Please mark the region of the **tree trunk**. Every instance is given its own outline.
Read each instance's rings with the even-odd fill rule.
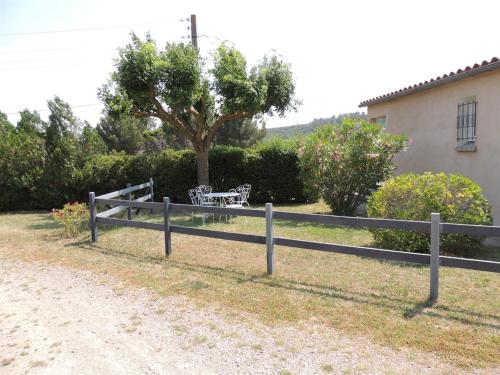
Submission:
[[[197,156],[197,177],[199,185],[209,185],[209,166],[208,155],[209,147],[204,147],[196,150]]]

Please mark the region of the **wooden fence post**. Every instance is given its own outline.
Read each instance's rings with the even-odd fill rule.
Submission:
[[[170,201],[168,197],[164,197],[163,200],[164,227],[165,243],[165,256],[168,256],[167,257],[171,255],[171,239],[169,211],[169,207]]]
[[[95,197],[95,193],[90,191],[89,196],[89,202],[90,220],[91,238],[92,242],[97,242],[98,236],[96,221],[96,210]]]
[[[439,270],[440,260],[439,256],[440,246],[440,213],[431,213],[431,237],[430,272],[430,301],[434,302],[438,300],[439,278]]]
[[[128,220],[132,220],[132,208],[129,206],[127,210],[127,216]],[[131,192],[128,192],[126,196],[126,199],[129,201],[133,200],[132,199]],[[127,183],[126,186],[126,188],[130,188],[131,187],[131,183]]]
[[[273,274],[273,248],[274,244],[273,233],[273,222],[272,203],[266,203],[265,207],[266,229],[266,242],[267,264],[267,272],[269,275]]]
[[[154,185],[152,176],[151,178],[150,176],[149,180],[150,186],[150,194],[151,196],[150,201],[153,202],[154,202],[154,190],[153,185]],[[151,212],[152,215],[154,213],[154,209],[152,208],[150,212]]]

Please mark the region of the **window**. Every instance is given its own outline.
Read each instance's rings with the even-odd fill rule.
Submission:
[[[371,118],[370,121],[371,123],[375,123],[380,125],[384,128],[386,128],[386,116],[380,116],[382,117]]]
[[[476,139],[476,117],[477,103],[474,97],[458,105],[457,128],[457,140],[460,145],[471,143],[474,143]]]

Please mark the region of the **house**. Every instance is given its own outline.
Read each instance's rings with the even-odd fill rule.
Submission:
[[[490,60],[449,73],[360,103],[359,107],[367,107],[367,114],[370,121],[383,124],[389,132],[406,134],[412,142],[407,151],[396,156],[397,173],[413,172],[420,173],[427,171],[463,174],[480,184],[491,205],[495,224],[500,226],[500,61],[497,57]]]

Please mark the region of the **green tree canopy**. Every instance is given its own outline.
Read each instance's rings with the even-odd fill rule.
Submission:
[[[257,122],[249,119],[240,120],[231,121],[223,125],[215,137],[213,144],[239,147],[244,148],[250,147],[256,144],[264,138],[266,134],[266,129],[263,123],[261,128]]]
[[[128,113],[111,112],[102,117],[97,126],[97,131],[104,141],[110,151],[123,151],[128,154],[135,154],[144,150],[145,140],[144,132],[154,128],[154,122],[147,118],[135,117]]]
[[[19,132],[23,132],[40,135],[45,134],[48,124],[42,120],[38,112],[36,111],[32,111],[25,109],[20,112],[20,119],[17,124],[17,129]]]
[[[208,184],[208,151],[218,131],[228,122],[239,120],[250,119],[259,114],[284,116],[287,111],[295,108],[296,102],[294,98],[295,87],[290,66],[276,56],[265,57],[257,66],[248,69],[245,57],[233,47],[222,44],[215,53],[213,59],[213,68],[205,69],[201,61],[197,50],[191,45],[168,43],[164,49],[158,50],[149,34],[144,41],[132,34],[132,41],[124,48],[120,49],[111,81],[100,90],[100,96],[111,113],[131,113],[140,117],[155,117],[172,126],[190,141],[198,156],[198,182]]]

